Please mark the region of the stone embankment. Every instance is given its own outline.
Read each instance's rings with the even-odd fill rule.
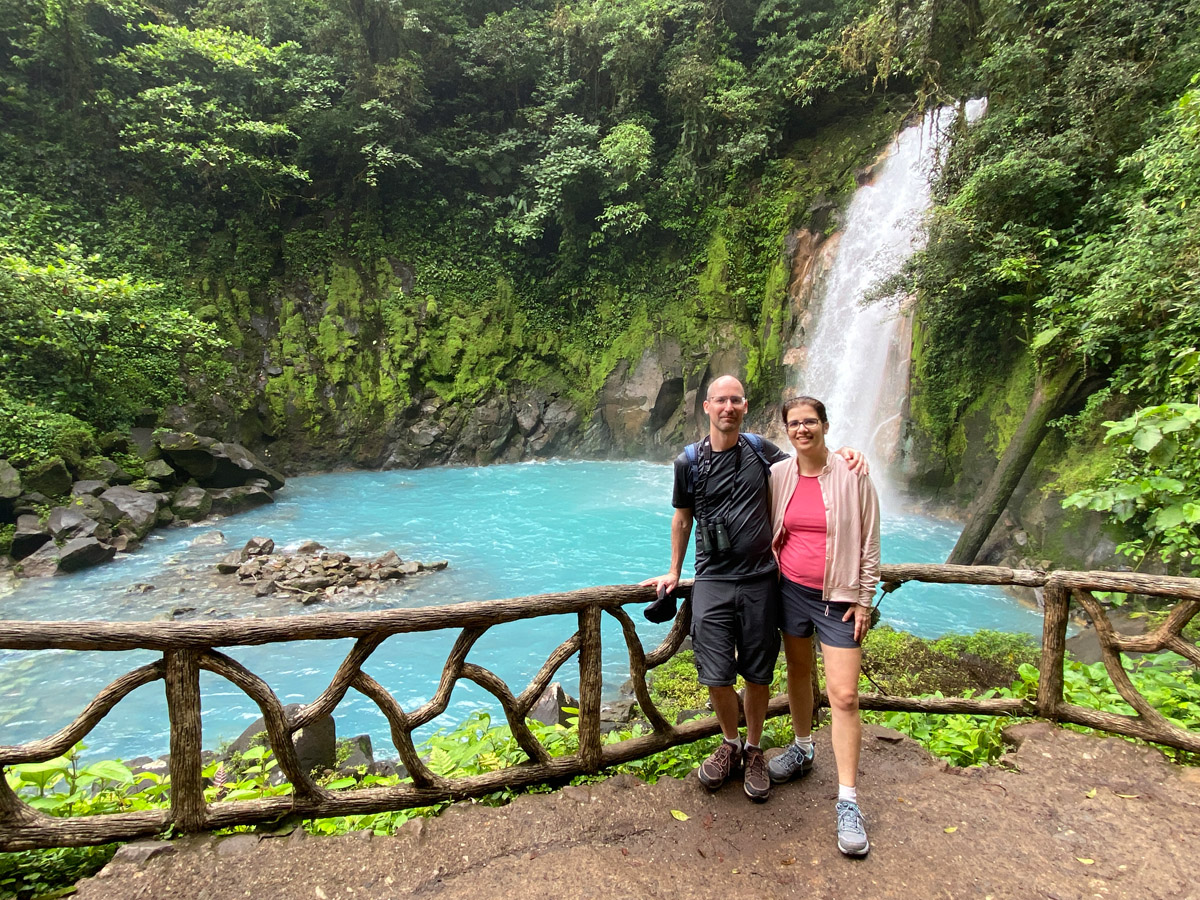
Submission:
[[[383,582],[399,579],[420,573],[445,569],[449,565],[445,559],[428,562],[406,561],[390,550],[376,558],[356,558],[345,552],[329,551],[316,541],[306,541],[292,554],[274,554],[275,544],[271,538],[254,537],[240,550],[230,552],[215,565],[219,573],[237,576],[239,583],[251,588],[256,596],[266,596],[277,592],[293,594],[304,604],[312,604],[354,590],[372,593],[380,588]]]
[[[125,458],[138,477],[107,456],[92,456],[73,465],[57,456],[20,472],[0,459],[0,523],[14,525],[9,553],[15,573],[29,578],[79,570],[112,559],[115,553],[134,550],[153,528],[232,514],[274,502],[273,492],[284,486],[284,478],[241,445],[184,433],[133,429],[129,438],[114,445],[113,454]]]

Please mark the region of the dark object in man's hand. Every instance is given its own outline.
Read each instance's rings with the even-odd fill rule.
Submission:
[[[651,603],[644,611],[645,618],[652,623],[663,623],[674,619],[677,613],[677,599],[672,595],[667,593],[663,587],[659,586],[657,599]]]

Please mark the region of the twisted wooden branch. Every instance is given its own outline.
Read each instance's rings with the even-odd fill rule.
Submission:
[[[122,699],[137,688],[163,678],[165,673],[164,661],[160,660],[140,667],[121,676],[103,689],[70,724],[50,737],[20,745],[0,747],[0,766],[16,764],[48,761],[64,754],[87,735]]]
[[[432,699],[409,715],[408,720],[412,729],[420,727],[443,713],[446,709],[455,684],[462,674],[462,670],[466,656],[474,644],[486,631],[487,627],[473,627],[464,629],[457,640],[443,669],[438,689]]]
[[[621,625],[628,653],[630,674],[639,707],[655,732],[670,732],[672,727],[653,702],[646,679],[647,674],[646,655],[631,617],[622,608],[609,608],[605,610],[616,619]]]
[[[548,763],[551,758],[548,752],[532,733],[528,726],[525,715],[518,711],[516,699],[501,678],[483,667],[470,663],[465,663],[462,667],[462,676],[490,692],[500,703],[514,738],[530,759],[539,763]]]
[[[307,705],[294,716],[289,726],[292,733],[311,724],[324,716],[332,713],[353,683],[362,666],[378,646],[386,639],[386,635],[376,634],[360,638],[339,667],[326,690],[310,704]]]
[[[292,732],[282,705],[278,698],[266,683],[235,660],[217,651],[211,651],[201,655],[199,663],[201,667],[228,680],[248,695],[259,707],[262,713],[269,743],[281,770],[293,785],[297,795],[301,797],[324,797],[331,793],[316,785],[308,773],[301,769],[296,749],[291,737]]]
[[[393,696],[381,685],[365,673],[359,672],[355,679],[353,686],[377,705],[389,723],[393,743],[407,771],[417,788],[439,791],[439,796],[447,796],[450,789],[450,782],[432,772],[417,753],[411,735],[413,728],[412,717],[405,713]]]
[[[515,710],[523,719],[527,715],[544,691],[559,668],[579,650],[581,641],[580,634],[576,632],[553,651],[535,677],[522,693],[516,697]]]

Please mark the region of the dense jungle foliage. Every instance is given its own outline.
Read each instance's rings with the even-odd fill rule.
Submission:
[[[778,383],[786,308],[785,237],[820,205],[848,197],[856,175],[909,112],[986,93],[990,112],[976,128],[960,128],[928,222],[929,244],[895,285],[917,295],[914,420],[953,469],[963,416],[1013,371],[1085,388],[1058,422],[1061,488],[1076,506],[1107,509],[1135,529],[1125,549],[1191,570],[1199,517],[1194,407],[1200,382],[1197,278],[1200,100],[1196,0],[917,0],[533,0],[244,0],[0,0],[0,406],[0,454],[20,463],[188,396],[224,395],[234,412],[260,398],[277,419],[300,407],[312,432],[329,426],[321,405],[362,420],[412,404],[427,389],[449,402],[471,402],[510,382],[551,386],[586,406],[612,368],[667,332],[692,349],[718,333],[742,346],[750,389],[762,398]],[[262,356],[300,360],[264,386],[253,381]],[[254,343],[264,311],[279,319],[274,344]],[[328,301],[319,315],[305,306],[305,289]],[[1107,418],[1117,438],[1096,455]],[[999,422],[997,453],[1013,427]]]

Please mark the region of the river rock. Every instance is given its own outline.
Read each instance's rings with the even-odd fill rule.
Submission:
[[[217,570],[222,574],[232,574],[237,572],[243,563],[242,552],[239,550],[229,552],[216,563]]]
[[[341,764],[339,771],[348,774],[355,774],[359,767],[369,767],[374,763],[372,742],[369,735],[361,734],[342,742],[344,750],[348,744],[349,753]]]
[[[75,497],[88,496],[97,497],[107,489],[110,485],[104,481],[96,479],[84,479],[75,482],[71,489],[71,496]]]
[[[18,517],[10,551],[10,555],[18,561],[29,556],[51,540],[51,535],[42,528],[39,517],[33,514],[25,514]]]
[[[301,555],[310,555],[326,549],[325,545],[315,541],[310,540],[306,540],[299,545],[296,550],[296,554]]]
[[[231,488],[245,485],[253,479],[265,479],[272,489],[279,489],[286,483],[281,475],[265,465],[251,452],[239,444],[218,442],[211,438],[174,432],[165,432],[157,435],[158,444],[163,454],[174,467],[195,478],[201,486],[216,488]]]
[[[0,500],[12,501],[20,496],[22,489],[20,474],[7,460],[0,459]]]
[[[129,485],[133,480],[132,476],[116,463],[104,457],[90,457],[81,464],[79,474],[81,479],[88,480],[98,480],[106,482],[111,485]]]
[[[56,540],[60,541],[83,537],[90,537],[95,535],[99,523],[90,517],[77,506],[57,507],[50,512],[45,527]]]
[[[53,542],[49,541],[38,549],[24,558],[16,565],[15,569],[19,575],[27,578],[52,576],[57,573],[59,553],[58,548]]]
[[[564,712],[564,707],[578,708],[578,701],[566,694],[560,682],[553,682],[547,686],[526,716],[547,725],[567,725],[569,717],[576,714]]]
[[[212,530],[199,535],[190,542],[190,546],[218,546],[225,543],[225,537],[223,533],[218,530]]]
[[[171,502],[170,508],[177,518],[186,521],[197,521],[209,515],[213,504],[212,498],[206,489],[194,486],[185,486],[176,491]]]
[[[70,491],[74,480],[61,457],[51,457],[27,469],[22,480],[26,491],[30,493],[39,493],[49,497],[65,497]]]
[[[214,489],[209,492],[212,499],[211,513],[215,515],[231,515],[244,511],[260,507],[274,502],[273,496],[267,491],[259,487],[232,487],[234,488]]]
[[[68,541],[59,549],[58,571],[63,572],[72,572],[111,560],[117,551],[114,546],[105,546],[93,537],[79,537]]]
[[[275,548],[275,543],[270,537],[252,537],[243,548],[242,552],[245,558],[258,557],[269,555],[273,553]]]
[[[308,726],[293,734],[293,741],[302,771],[308,773],[314,770],[321,771],[336,768],[336,728],[332,715],[325,715]],[[265,720],[260,717],[246,729],[229,747],[224,759],[228,760],[236,754],[241,754],[256,744],[265,742],[265,736],[256,742],[255,737],[265,731]],[[299,704],[289,704],[284,707],[284,713],[290,723],[303,707]]]
[[[99,498],[104,505],[107,517],[111,523],[116,524],[125,519],[130,523],[136,536],[140,540],[152,529],[156,522],[159,501],[155,495],[139,492],[128,486],[116,486],[104,491]]]
[[[169,484],[177,480],[177,475],[174,469],[165,460],[159,459],[154,460],[150,460],[145,463],[144,470],[145,477],[163,484]]]

